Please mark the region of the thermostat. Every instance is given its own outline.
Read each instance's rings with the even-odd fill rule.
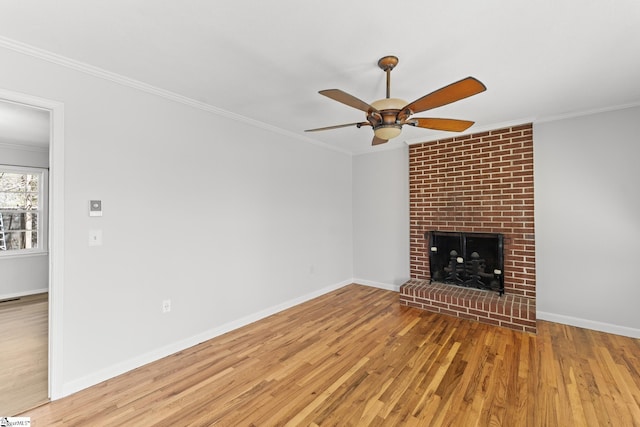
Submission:
[[[101,200],[91,200],[90,203],[90,208],[89,215],[92,216],[102,216],[102,204]]]

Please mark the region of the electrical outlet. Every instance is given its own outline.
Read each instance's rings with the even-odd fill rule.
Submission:
[[[167,313],[171,311],[171,300],[169,299],[165,299],[167,300],[163,300],[162,305],[162,311],[163,313]]]

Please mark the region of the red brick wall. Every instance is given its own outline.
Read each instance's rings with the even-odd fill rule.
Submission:
[[[432,230],[500,233],[504,234],[504,261],[505,293],[533,299],[534,304],[536,294],[534,216],[533,143],[532,124],[517,126],[409,146],[410,202],[410,270],[412,279],[430,280],[428,252],[428,244],[425,240],[425,232]]]

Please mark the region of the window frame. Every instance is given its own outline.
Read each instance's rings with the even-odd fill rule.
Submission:
[[[48,185],[48,169],[46,168],[19,166],[0,164],[0,172],[18,173],[16,174],[24,173],[34,175],[39,175],[38,202],[38,209],[31,211],[37,213],[38,217],[36,232],[38,237],[38,247],[34,248],[6,250],[0,250],[0,259],[6,258],[48,254],[48,194],[49,190]],[[6,212],[1,206],[0,207],[0,212]],[[5,235],[12,230],[5,230]]]

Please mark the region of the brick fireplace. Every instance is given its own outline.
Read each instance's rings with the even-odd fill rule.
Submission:
[[[533,133],[531,124],[517,126],[409,146],[410,204],[410,267],[411,279],[400,287],[400,304],[456,316],[527,332],[536,332],[535,304],[536,296],[534,213],[533,144]],[[431,283],[429,264],[429,244],[424,235],[431,231],[481,233],[501,233],[504,237],[504,296],[495,292],[441,283]]]

